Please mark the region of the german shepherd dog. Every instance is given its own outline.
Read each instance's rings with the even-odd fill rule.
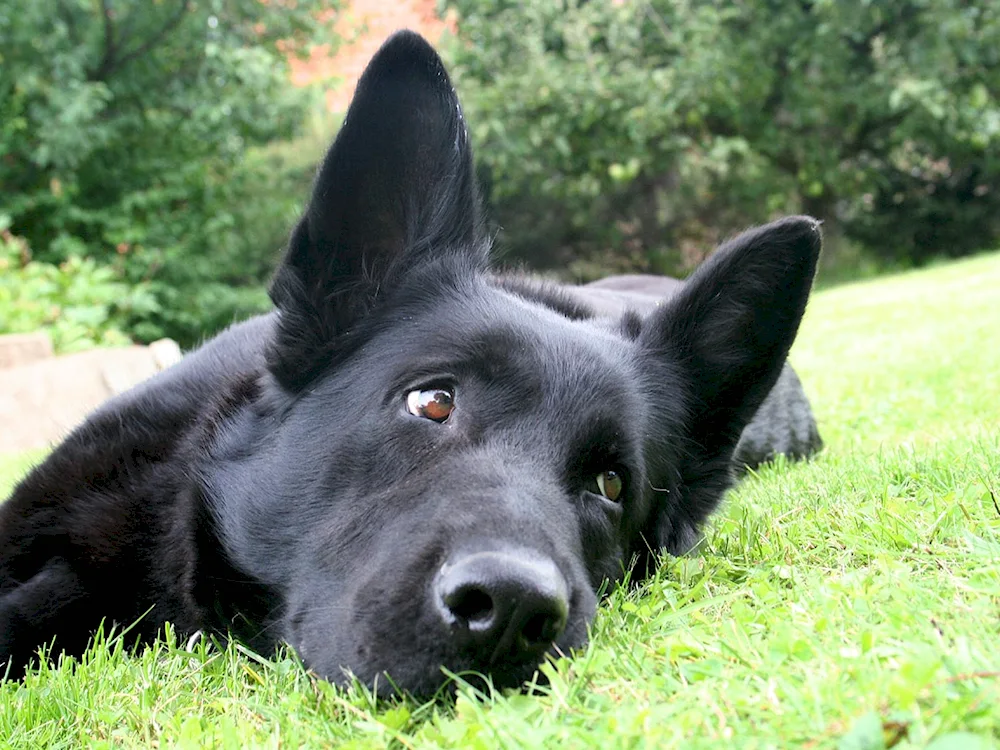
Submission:
[[[289,241],[270,288],[274,312],[233,326],[160,375],[102,405],[18,485],[0,509],[0,659],[12,677],[22,674],[44,644],[79,655],[101,622],[135,625],[129,635],[148,643],[169,620],[179,633],[210,632],[234,637],[263,653],[287,642],[316,674],[341,683],[353,676],[382,693],[434,694],[446,681],[443,670],[489,675],[496,686],[521,685],[547,655],[584,645],[602,586],[653,571],[658,553],[684,554],[730,484],[736,443],[779,378],[809,296],[821,242],[817,220],[793,216],[747,232],[726,243],[664,302],[643,307],[641,295],[612,285],[581,291],[491,272],[467,131],[456,94],[438,55],[420,36],[402,31],[385,42],[362,77],[342,128],[319,169],[310,202]]]

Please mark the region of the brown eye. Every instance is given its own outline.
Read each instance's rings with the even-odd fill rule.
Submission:
[[[454,395],[451,390],[437,388],[422,390],[415,390],[408,393],[406,401],[407,409],[412,415],[432,420],[439,423],[447,420],[455,408]]]
[[[600,495],[616,503],[619,499],[623,489],[623,481],[620,474],[613,470],[607,470],[595,476],[595,481]]]

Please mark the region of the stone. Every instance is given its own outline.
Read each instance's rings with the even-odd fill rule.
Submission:
[[[105,400],[132,387],[180,360],[181,352],[175,341],[161,340],[153,345],[98,349],[43,359],[0,370],[0,453],[9,453],[49,447],[58,442]]]
[[[54,353],[51,340],[45,332],[32,332],[0,335],[0,370],[27,364],[52,357]]]

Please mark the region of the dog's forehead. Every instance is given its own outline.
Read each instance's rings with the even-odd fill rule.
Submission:
[[[413,320],[412,335],[402,334],[407,352],[401,363],[403,367],[422,364],[432,367],[437,363],[443,369],[474,371],[486,377],[518,382],[527,387],[537,387],[553,397],[562,392],[623,400],[640,382],[640,360],[635,343],[623,336],[615,322],[598,319],[569,318],[548,306],[484,284],[475,288],[474,293],[462,294],[429,306]]]

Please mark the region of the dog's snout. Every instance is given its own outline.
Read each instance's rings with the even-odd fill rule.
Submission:
[[[461,647],[473,651],[479,659],[492,665],[503,660],[536,658],[546,651],[563,632],[567,623],[569,595],[567,582],[555,564],[549,559],[520,550],[479,552],[466,555],[445,566],[435,580],[435,593],[439,612]]]

